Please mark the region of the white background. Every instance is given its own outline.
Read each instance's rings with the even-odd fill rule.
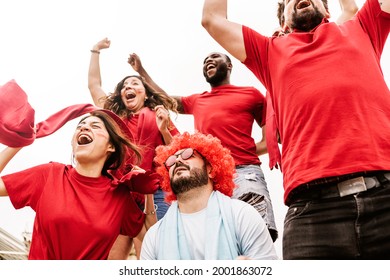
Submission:
[[[43,0],[1,0],[0,5],[0,86],[11,79],[15,79],[28,95],[29,101],[36,112],[36,122],[40,121],[64,107],[78,103],[92,103],[87,86],[87,75],[91,48],[96,42],[107,36],[112,41],[111,48],[100,52],[103,86],[107,92],[113,90],[117,82],[133,71],[127,63],[128,54],[134,52],[140,56],[143,64],[155,81],[171,95],[187,95],[209,90],[209,86],[205,81],[202,74],[202,61],[208,53],[214,51],[226,52],[217,45],[200,24],[203,0],[81,0],[59,0],[55,1]],[[71,154],[70,141],[75,125],[73,120],[52,136],[39,140],[19,153],[3,172],[5,174],[50,161],[70,163]],[[229,0],[229,19],[249,26],[266,35],[271,35],[278,26],[276,15],[277,0]],[[23,230],[31,231],[34,214],[30,208],[14,210],[8,198],[0,198],[0,227],[21,239]],[[282,175],[279,170],[268,170],[268,155],[261,158],[273,205],[280,237],[275,243],[278,254],[281,258],[281,239],[286,208],[283,203]],[[233,59],[232,84],[254,86],[264,93],[264,89],[251,72],[238,61]],[[192,117],[180,115],[174,121],[180,131],[193,131]],[[388,84],[390,77],[390,48],[387,42],[382,59],[383,71]],[[336,19],[340,12],[338,0],[330,0],[329,5],[332,19]],[[256,126],[252,134],[257,141],[261,138],[261,130]],[[364,1],[358,0],[357,2],[360,8]]]

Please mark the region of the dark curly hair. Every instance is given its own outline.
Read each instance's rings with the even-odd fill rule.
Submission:
[[[197,132],[192,135],[185,131],[183,134],[174,136],[170,144],[166,146],[158,146],[156,149],[156,155],[154,159],[158,166],[156,170],[157,172],[162,178],[161,186],[163,190],[167,192],[166,199],[169,202],[177,199],[171,188],[169,174],[164,164],[167,158],[179,150],[190,147],[198,151],[211,166],[211,176],[214,186],[214,190],[217,190],[226,195],[231,196],[235,187],[233,180],[235,173],[235,164],[229,150],[223,147],[219,139],[210,135],[205,135]]]
[[[104,108],[112,111],[121,117],[128,117],[132,112],[126,108],[121,98],[121,90],[126,79],[134,77],[140,80],[145,88],[146,96],[148,97],[145,101],[144,106],[153,109],[158,105],[163,105],[167,109],[177,113],[177,101],[170,97],[165,93],[157,92],[146,82],[144,78],[138,75],[130,75],[125,77],[119,82],[115,88],[114,92],[110,93],[106,98],[105,96]]]

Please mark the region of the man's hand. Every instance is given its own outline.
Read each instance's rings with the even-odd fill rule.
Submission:
[[[137,73],[139,73],[143,68],[141,61],[138,55],[134,53],[133,53],[129,55],[128,62]]]

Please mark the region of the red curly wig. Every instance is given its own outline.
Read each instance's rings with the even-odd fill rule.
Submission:
[[[172,144],[164,146],[164,145],[156,147],[156,155],[154,159],[158,166],[156,170],[158,174],[162,177],[161,187],[167,193],[166,197],[166,201],[170,202],[178,199],[171,189],[170,182],[169,173],[164,164],[167,158],[182,149],[188,148],[192,148],[199,152],[206,160],[211,165],[212,169],[210,174],[214,185],[214,190],[217,190],[230,197],[232,195],[235,185],[233,181],[233,177],[235,173],[235,164],[229,150],[223,147],[219,139],[210,135],[205,135],[197,132],[192,135],[185,131],[183,134],[174,136],[171,143]]]

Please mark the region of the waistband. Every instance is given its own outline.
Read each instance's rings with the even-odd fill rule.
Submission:
[[[390,182],[390,171],[382,171],[384,172],[366,173],[356,173],[335,177],[324,178],[301,185],[291,191],[286,201],[287,206],[295,202],[315,200],[346,196],[355,194],[366,191],[370,189],[382,186],[386,183]]]
[[[252,166],[261,167],[261,164],[259,163],[255,164],[246,164],[236,165],[235,167],[236,169],[245,168],[249,166]]]

